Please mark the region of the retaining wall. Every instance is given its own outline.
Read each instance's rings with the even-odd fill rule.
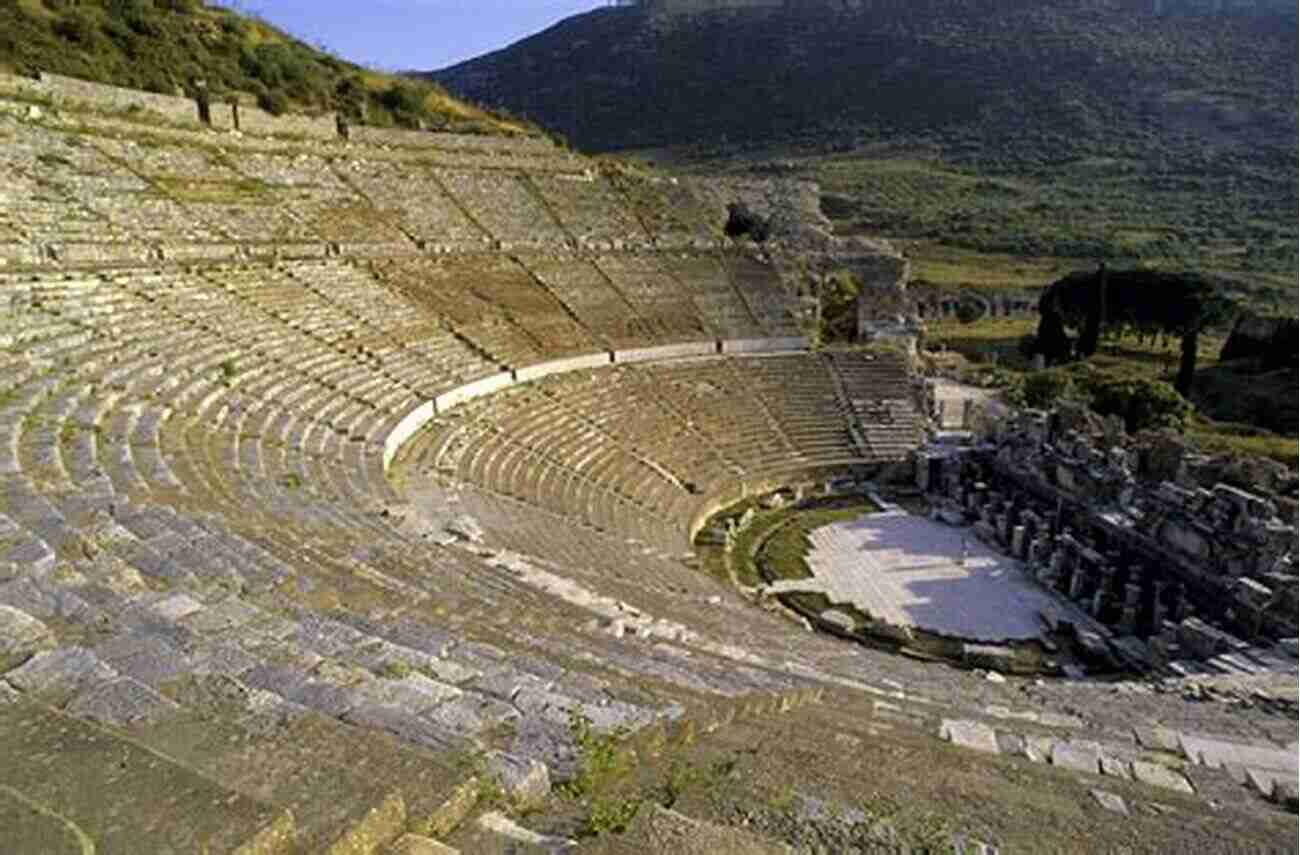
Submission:
[[[725,354],[740,353],[748,353],[809,350],[811,341],[806,337],[778,337],[776,338],[757,338],[725,340],[721,342],[721,352]]]
[[[620,364],[664,360],[697,356],[716,355],[718,351],[718,343],[713,341],[683,343],[654,347],[614,351],[613,361]]]
[[[754,474],[742,479],[733,479],[724,483],[697,504],[686,526],[686,533],[689,543],[693,544],[697,535],[715,515],[747,498],[802,484],[814,487],[824,481],[834,477],[841,477],[848,473],[863,477],[880,469],[877,465],[864,460],[846,459],[841,462],[789,468]]]
[[[449,150],[517,153],[521,151],[543,153],[556,151],[555,145],[542,138],[495,137],[434,131],[426,131],[351,125],[349,129],[349,140],[366,144],[413,148],[433,148]]]
[[[405,443],[418,431],[434,418],[435,412],[434,402],[430,401],[422,404],[402,419],[389,435],[385,439],[383,455],[383,470],[387,472],[398,450]]]
[[[509,372],[504,372],[499,374],[491,375],[447,392],[435,398],[433,404],[435,413],[444,413],[455,407],[474,399],[488,395],[509,387],[515,384],[513,373]]]
[[[286,135],[301,136],[322,140],[333,140],[339,138],[336,113],[328,113],[317,117],[291,114],[275,116],[259,108],[241,105],[238,109],[238,129],[242,132],[266,135]]]
[[[160,94],[101,84],[64,76],[42,72],[39,76],[40,86],[55,100],[70,100],[88,102],[112,110],[128,110],[134,108],[149,110],[173,121],[196,123],[199,119],[197,103],[190,97]]]
[[[579,370],[596,368],[610,365],[614,361],[612,352],[601,352],[541,363],[521,368],[513,372],[516,382],[526,382],[555,374]]]

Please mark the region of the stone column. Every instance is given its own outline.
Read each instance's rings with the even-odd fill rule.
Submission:
[[[1099,620],[1108,598],[1108,594],[1104,588],[1099,587],[1092,596],[1089,611],[1092,616]]]
[[[1190,607],[1186,599],[1186,593],[1184,588],[1181,584],[1177,586],[1174,595],[1174,601],[1172,609],[1173,621],[1180,624],[1188,615]]]
[[[1081,563],[1077,563],[1073,570],[1069,580],[1068,597],[1074,602],[1083,595],[1085,580],[1085,569]]]
[[[1136,635],[1137,623],[1138,610],[1136,606],[1131,606],[1126,604],[1123,608],[1121,618],[1117,628],[1121,635]]]
[[[1013,556],[1021,560],[1026,559],[1026,526],[1019,525],[1012,528],[1011,545],[1011,552]]]

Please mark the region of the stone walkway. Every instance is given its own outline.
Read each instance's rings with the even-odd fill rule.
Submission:
[[[968,529],[958,529],[897,510],[865,516],[855,521],[829,525],[813,532],[809,565],[816,579],[802,588],[820,590],[837,603],[848,603],[878,619],[892,624],[916,627],[944,635],[984,641],[1037,638],[1042,630],[1037,613],[1054,611],[1055,601],[1023,575],[1018,562],[1000,555],[978,541]],[[961,563],[963,538],[968,557]]]

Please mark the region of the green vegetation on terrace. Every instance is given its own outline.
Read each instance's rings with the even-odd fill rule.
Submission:
[[[799,505],[765,511],[755,503],[747,503],[728,510],[728,517],[752,508],[756,512],[751,524],[736,536],[730,559],[736,581],[742,585],[753,587],[775,579],[795,579],[812,577],[805,559],[811,546],[807,537],[813,530],[835,522],[850,520],[880,510],[874,503],[862,496],[845,496],[807,501]]]
[[[937,363],[946,361],[939,351],[945,350],[960,355],[962,379],[979,384],[1003,386],[1012,400],[1025,400],[1025,392],[1055,386],[1059,392],[1090,400],[1105,387],[1117,388],[1156,383],[1171,386],[1179,366],[1179,340],[1173,337],[1122,335],[1103,336],[1097,353],[1091,359],[1035,373],[1031,361],[1021,350],[1021,342],[1037,330],[1037,317],[1018,318],[988,318],[969,323],[952,320],[928,322],[925,346]],[[1239,375],[1233,365],[1218,362],[1226,336],[1213,332],[1198,339],[1198,370],[1192,389],[1193,413],[1174,406],[1186,436],[1206,451],[1263,456],[1296,469],[1300,444],[1294,431],[1297,396],[1294,374],[1286,371],[1263,375]],[[1041,394],[1027,403],[1043,405]]]
[[[1294,7],[1276,6],[1221,14],[1153,15],[1133,5],[1072,1],[975,4],[937,1],[839,13],[810,4],[769,13],[721,11],[668,22],[630,10],[602,10],[574,17],[509,49],[430,75],[454,92],[507,107],[546,123],[586,150],[618,152],[691,171],[806,177],[821,182],[828,214],[840,232],[864,232],[900,241],[913,259],[915,278],[947,286],[1045,285],[1062,272],[1105,257],[1115,268],[1136,264],[1231,275],[1257,291],[1256,308],[1294,311],[1297,261],[1297,32]]]
[[[1195,270],[1227,277],[1249,305],[1266,314],[1296,313],[1297,234],[1294,166],[1289,170],[1290,184],[1256,192],[1224,189],[1235,182],[1231,177],[1185,176],[1177,191],[1164,190],[1136,172],[1067,165],[1043,174],[1004,175],[982,172],[984,165],[952,165],[935,157],[894,160],[868,150],[829,156],[784,156],[787,176],[817,181],[823,193],[823,209],[838,234],[886,237],[910,258],[913,288],[992,291],[1043,287],[1070,271],[1106,260],[1112,268]],[[692,173],[763,177],[767,166],[741,157],[695,159],[661,152],[641,156]]]
[[[375,126],[425,126],[491,134],[535,133],[535,127],[502,114],[483,110],[451,97],[438,85],[368,70],[307,44],[260,20],[191,0],[0,0],[0,72],[27,74],[44,71],[102,83],[166,94],[192,93],[201,80],[215,99],[243,96],[272,113],[337,110]]]

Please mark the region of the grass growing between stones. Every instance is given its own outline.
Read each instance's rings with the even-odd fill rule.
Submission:
[[[811,531],[832,523],[849,520],[880,510],[874,503],[861,495],[818,500],[801,506],[770,511],[760,511],[747,529],[736,536],[730,559],[737,581],[742,585],[755,586],[778,579],[799,579],[813,576],[805,560],[811,546],[808,537]]]

